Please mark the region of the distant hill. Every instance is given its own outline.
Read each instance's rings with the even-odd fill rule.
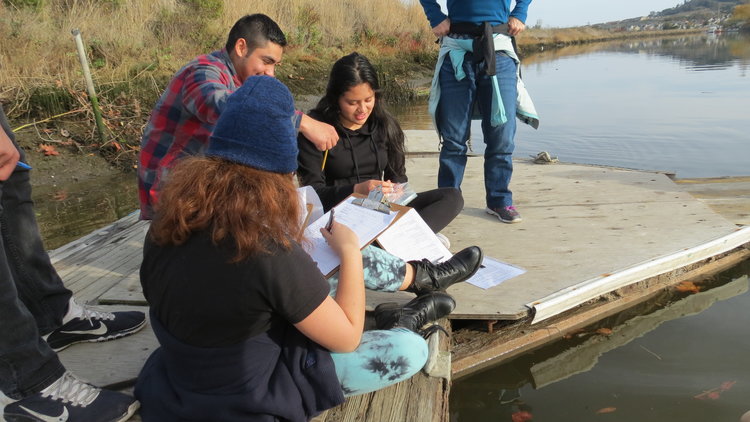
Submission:
[[[610,30],[638,31],[649,30],[674,29],[691,29],[723,25],[731,15],[736,6],[748,3],[748,0],[685,0],[681,5],[659,11],[652,11],[649,15],[593,25],[593,27]]]
[[[660,12],[655,13],[655,16],[667,17],[668,16],[682,14],[691,14],[695,12],[706,12],[718,14],[720,13],[725,14],[731,12],[735,6],[745,3],[747,2],[744,0],[687,0],[682,4],[671,8],[665,9]]]

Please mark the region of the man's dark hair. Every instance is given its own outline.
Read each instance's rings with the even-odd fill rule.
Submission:
[[[240,18],[233,26],[229,33],[226,45],[227,53],[233,50],[238,39],[243,38],[246,40],[250,54],[255,49],[264,45],[270,41],[283,47],[287,45],[287,41],[283,32],[276,22],[266,15],[262,14],[251,14]]]

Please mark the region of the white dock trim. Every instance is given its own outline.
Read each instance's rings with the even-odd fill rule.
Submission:
[[[533,324],[558,314],[597,297],[642,280],[646,278],[700,261],[743,245],[750,242],[750,227],[743,227],[729,234],[703,244],[651,260],[646,261],[614,273],[593,278],[561,290],[536,301],[525,304],[533,311]]]

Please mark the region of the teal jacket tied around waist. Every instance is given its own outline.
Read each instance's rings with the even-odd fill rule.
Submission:
[[[439,73],[446,56],[450,57],[456,80],[463,80],[466,76],[463,70],[464,55],[468,52],[473,52],[473,39],[459,39],[446,36],[442,40],[434,76],[432,82],[428,106],[429,112],[432,117],[434,125],[437,129],[436,113],[440,97]],[[523,122],[537,129],[539,125],[539,118],[533,103],[520,76],[520,61],[514,50],[511,38],[504,34],[493,34],[493,39],[495,50],[505,53],[517,63],[517,96],[516,101],[517,107],[516,116]],[[492,127],[506,123],[508,118],[505,112],[496,75],[492,76],[493,98],[491,120]],[[476,120],[480,118],[476,108],[472,118]]]

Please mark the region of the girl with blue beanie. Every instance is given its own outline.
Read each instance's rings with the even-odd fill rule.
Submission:
[[[427,358],[426,341],[417,333],[423,325],[449,314],[456,305],[440,282],[429,283],[413,274],[405,276],[403,261],[373,266],[364,262],[355,233],[342,224],[334,223],[330,230],[322,229],[322,234],[341,260],[338,276],[326,280],[302,248],[298,202],[293,176],[297,163],[296,131],[291,121],[294,111],[291,95],[285,86],[271,76],[251,77],[230,97],[203,156],[186,158],[174,167],[166,183],[144,246],[141,281],[150,309],[151,322],[160,345],[144,365],[135,388],[144,421],[307,421],[324,410],[342,403],[345,397],[372,391],[409,378],[422,368]],[[366,288],[388,291],[410,289],[419,295],[405,306],[385,305],[375,311],[378,330],[363,332]],[[451,277],[451,283],[471,276],[482,259],[475,254],[452,261],[450,268],[437,266],[429,272],[432,281]]]

